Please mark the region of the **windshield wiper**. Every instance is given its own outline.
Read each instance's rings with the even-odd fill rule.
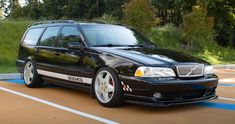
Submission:
[[[133,47],[157,47],[153,45],[140,44],[135,44],[137,45],[128,45],[126,46]]]
[[[105,44],[101,45],[94,45],[94,47],[120,47],[125,46],[127,45],[123,45],[113,44]]]
[[[105,44],[103,45],[94,45],[94,47],[126,47],[124,46],[131,47],[156,47],[153,45],[148,45],[142,44],[130,45],[126,45],[112,44]]]

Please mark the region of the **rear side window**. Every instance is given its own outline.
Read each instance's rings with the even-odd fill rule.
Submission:
[[[66,48],[67,48],[67,44],[71,42],[80,42],[80,44],[82,44],[80,41],[81,33],[77,28],[78,27],[72,26],[64,26],[61,31],[60,37],[57,44],[57,47]]]
[[[43,32],[44,28],[31,28],[33,29],[29,29],[24,39],[23,44],[31,46],[35,46],[37,43],[40,37],[42,32]]]
[[[48,27],[45,31],[41,38],[40,42],[40,46],[54,46],[56,42],[57,37],[60,27]]]

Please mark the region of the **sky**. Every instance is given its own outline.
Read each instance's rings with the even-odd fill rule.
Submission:
[[[19,0],[19,3],[22,7],[26,5],[26,0]],[[3,13],[4,17],[5,16],[9,15],[7,13]],[[39,1],[43,2],[43,0],[41,0]],[[2,11],[4,10],[0,10],[1,11]],[[10,11],[10,10],[9,9],[9,11]]]
[[[19,2],[21,6],[25,6],[26,4],[26,0],[19,0]],[[40,2],[43,2],[43,0],[40,0]]]
[[[19,2],[21,6],[25,6],[26,5],[26,1],[24,0],[19,0]]]

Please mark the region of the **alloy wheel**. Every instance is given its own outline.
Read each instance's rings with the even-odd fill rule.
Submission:
[[[27,62],[24,69],[24,79],[26,84],[29,85],[32,83],[34,74],[34,68],[32,63],[31,62]]]
[[[102,71],[100,71],[96,77],[95,82],[95,92],[97,97],[99,101],[103,103],[107,103],[111,101],[114,94],[115,88],[114,80],[112,76],[108,71],[104,70]]]

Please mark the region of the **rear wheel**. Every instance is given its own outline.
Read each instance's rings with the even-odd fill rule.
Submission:
[[[24,68],[24,73],[23,73],[25,85],[28,87],[32,88],[41,87],[43,86],[43,82],[41,78],[39,76],[37,72],[35,64],[31,61],[27,61]]]
[[[120,83],[118,79],[117,75],[112,69],[108,68],[104,67],[106,68],[103,68],[99,69],[97,73],[93,82],[93,86],[95,95],[98,101],[102,106],[109,107],[115,107],[120,106],[123,102],[123,92],[122,92]]]

